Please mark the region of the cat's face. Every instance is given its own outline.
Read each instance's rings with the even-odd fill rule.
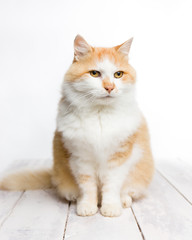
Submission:
[[[128,64],[128,53],[131,45],[132,39],[128,41],[121,45],[111,48],[94,48],[87,44],[87,43],[83,38],[78,35],[74,41],[74,45],[75,51],[74,60],[71,66],[65,76],[65,80],[63,86],[63,91],[71,95],[71,99],[81,101],[85,100],[92,104],[99,104],[104,105],[114,103],[117,99],[128,95],[132,88],[135,82],[135,72],[133,68]]]

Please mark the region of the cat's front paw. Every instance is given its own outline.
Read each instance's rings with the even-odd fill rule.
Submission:
[[[119,204],[103,204],[100,210],[102,215],[106,217],[116,217],[121,215],[122,209],[121,205]]]
[[[127,194],[122,196],[121,197],[122,206],[123,208],[127,208],[131,207],[132,203],[132,198]]]
[[[81,202],[77,203],[77,214],[80,216],[90,216],[96,214],[96,213],[98,209],[97,205],[96,204],[92,204],[85,202]]]

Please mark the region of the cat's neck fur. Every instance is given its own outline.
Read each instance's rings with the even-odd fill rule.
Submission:
[[[107,126],[107,127],[111,126],[112,130],[115,127],[122,128],[122,131],[127,130],[127,136],[132,134],[136,131],[139,126],[141,122],[142,117],[134,96],[134,90],[128,94],[122,96],[115,100],[113,104],[100,105],[92,103],[88,101],[77,101],[71,100],[71,97],[75,97],[69,94],[70,91],[66,90],[66,93],[60,102],[59,105],[57,120],[57,130],[64,133],[66,129],[73,128],[78,123],[76,122],[81,122],[80,126],[87,124],[94,128],[96,127],[92,125],[93,121],[99,121],[100,123],[99,128],[103,126]]]

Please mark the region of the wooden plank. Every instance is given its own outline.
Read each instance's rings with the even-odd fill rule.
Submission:
[[[192,204],[192,166],[178,159],[175,159],[174,162],[164,161],[160,161],[157,163],[157,167],[161,174],[165,176],[169,182],[170,181],[178,190],[178,191],[182,193],[188,201]]]
[[[66,231],[65,235],[65,239],[70,240],[102,240],[106,239],[115,240],[119,239],[124,240],[131,239],[138,240],[142,240],[141,234],[138,228],[133,215],[130,209],[124,209],[123,214],[119,217],[112,218],[104,217],[99,213],[93,216],[85,217],[81,217],[76,215],[75,210],[75,204],[72,204],[70,208],[70,212]]]
[[[146,240],[173,240],[192,240],[192,208],[190,204],[167,182],[159,173],[156,173],[148,195],[147,197],[139,201],[134,203],[132,207],[135,215],[144,235]]]
[[[60,200],[56,197],[56,193],[52,190],[45,190],[47,191],[40,190],[35,191],[29,191],[25,192],[12,213],[4,224],[0,230],[0,240],[7,240],[11,239],[18,240],[35,240],[54,240],[59,240],[63,239],[64,228],[67,216],[68,210],[68,203],[64,202]]]
[[[23,194],[23,192],[19,191],[10,191],[12,192],[6,191],[1,191],[0,189],[0,229],[2,226],[9,217],[12,212],[16,206]],[[1,175],[0,180],[4,175],[8,175],[11,172],[16,172],[17,170],[24,169],[28,169],[32,167],[35,169],[37,169],[40,167],[45,166],[49,166],[51,165],[51,161],[47,159],[48,160],[19,160],[15,161],[10,165],[7,168],[4,172],[1,172],[0,177]]]
[[[0,191],[0,229],[2,226],[8,218],[11,213],[14,209],[17,203],[22,196],[23,192],[16,192]]]

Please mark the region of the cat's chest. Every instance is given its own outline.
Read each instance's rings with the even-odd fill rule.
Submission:
[[[104,143],[107,139],[115,137],[117,135],[119,135],[124,124],[122,120],[122,118],[112,117],[100,114],[96,114],[91,116],[86,116],[88,115],[77,117],[79,116],[69,116],[61,121],[60,124],[61,129],[62,127],[63,137],[67,139],[72,139],[76,141],[80,141],[88,144],[102,142]]]
[[[101,144],[102,145],[109,144],[110,140],[115,138],[119,136],[121,134],[123,127],[124,124],[121,118],[108,117],[108,116],[98,114],[98,115],[93,116],[83,120],[79,121],[79,128],[77,132],[78,132],[80,138],[85,141],[91,144],[96,145],[97,143],[97,145]]]
[[[138,114],[133,115],[123,114],[118,113],[114,114],[97,113],[90,115],[83,115],[79,116],[73,115],[65,117],[60,119],[58,126],[59,129],[62,133],[65,144],[70,151],[82,152],[86,152],[88,154],[100,155],[104,154],[107,155],[115,152],[120,144],[135,131],[139,124],[140,118]]]

